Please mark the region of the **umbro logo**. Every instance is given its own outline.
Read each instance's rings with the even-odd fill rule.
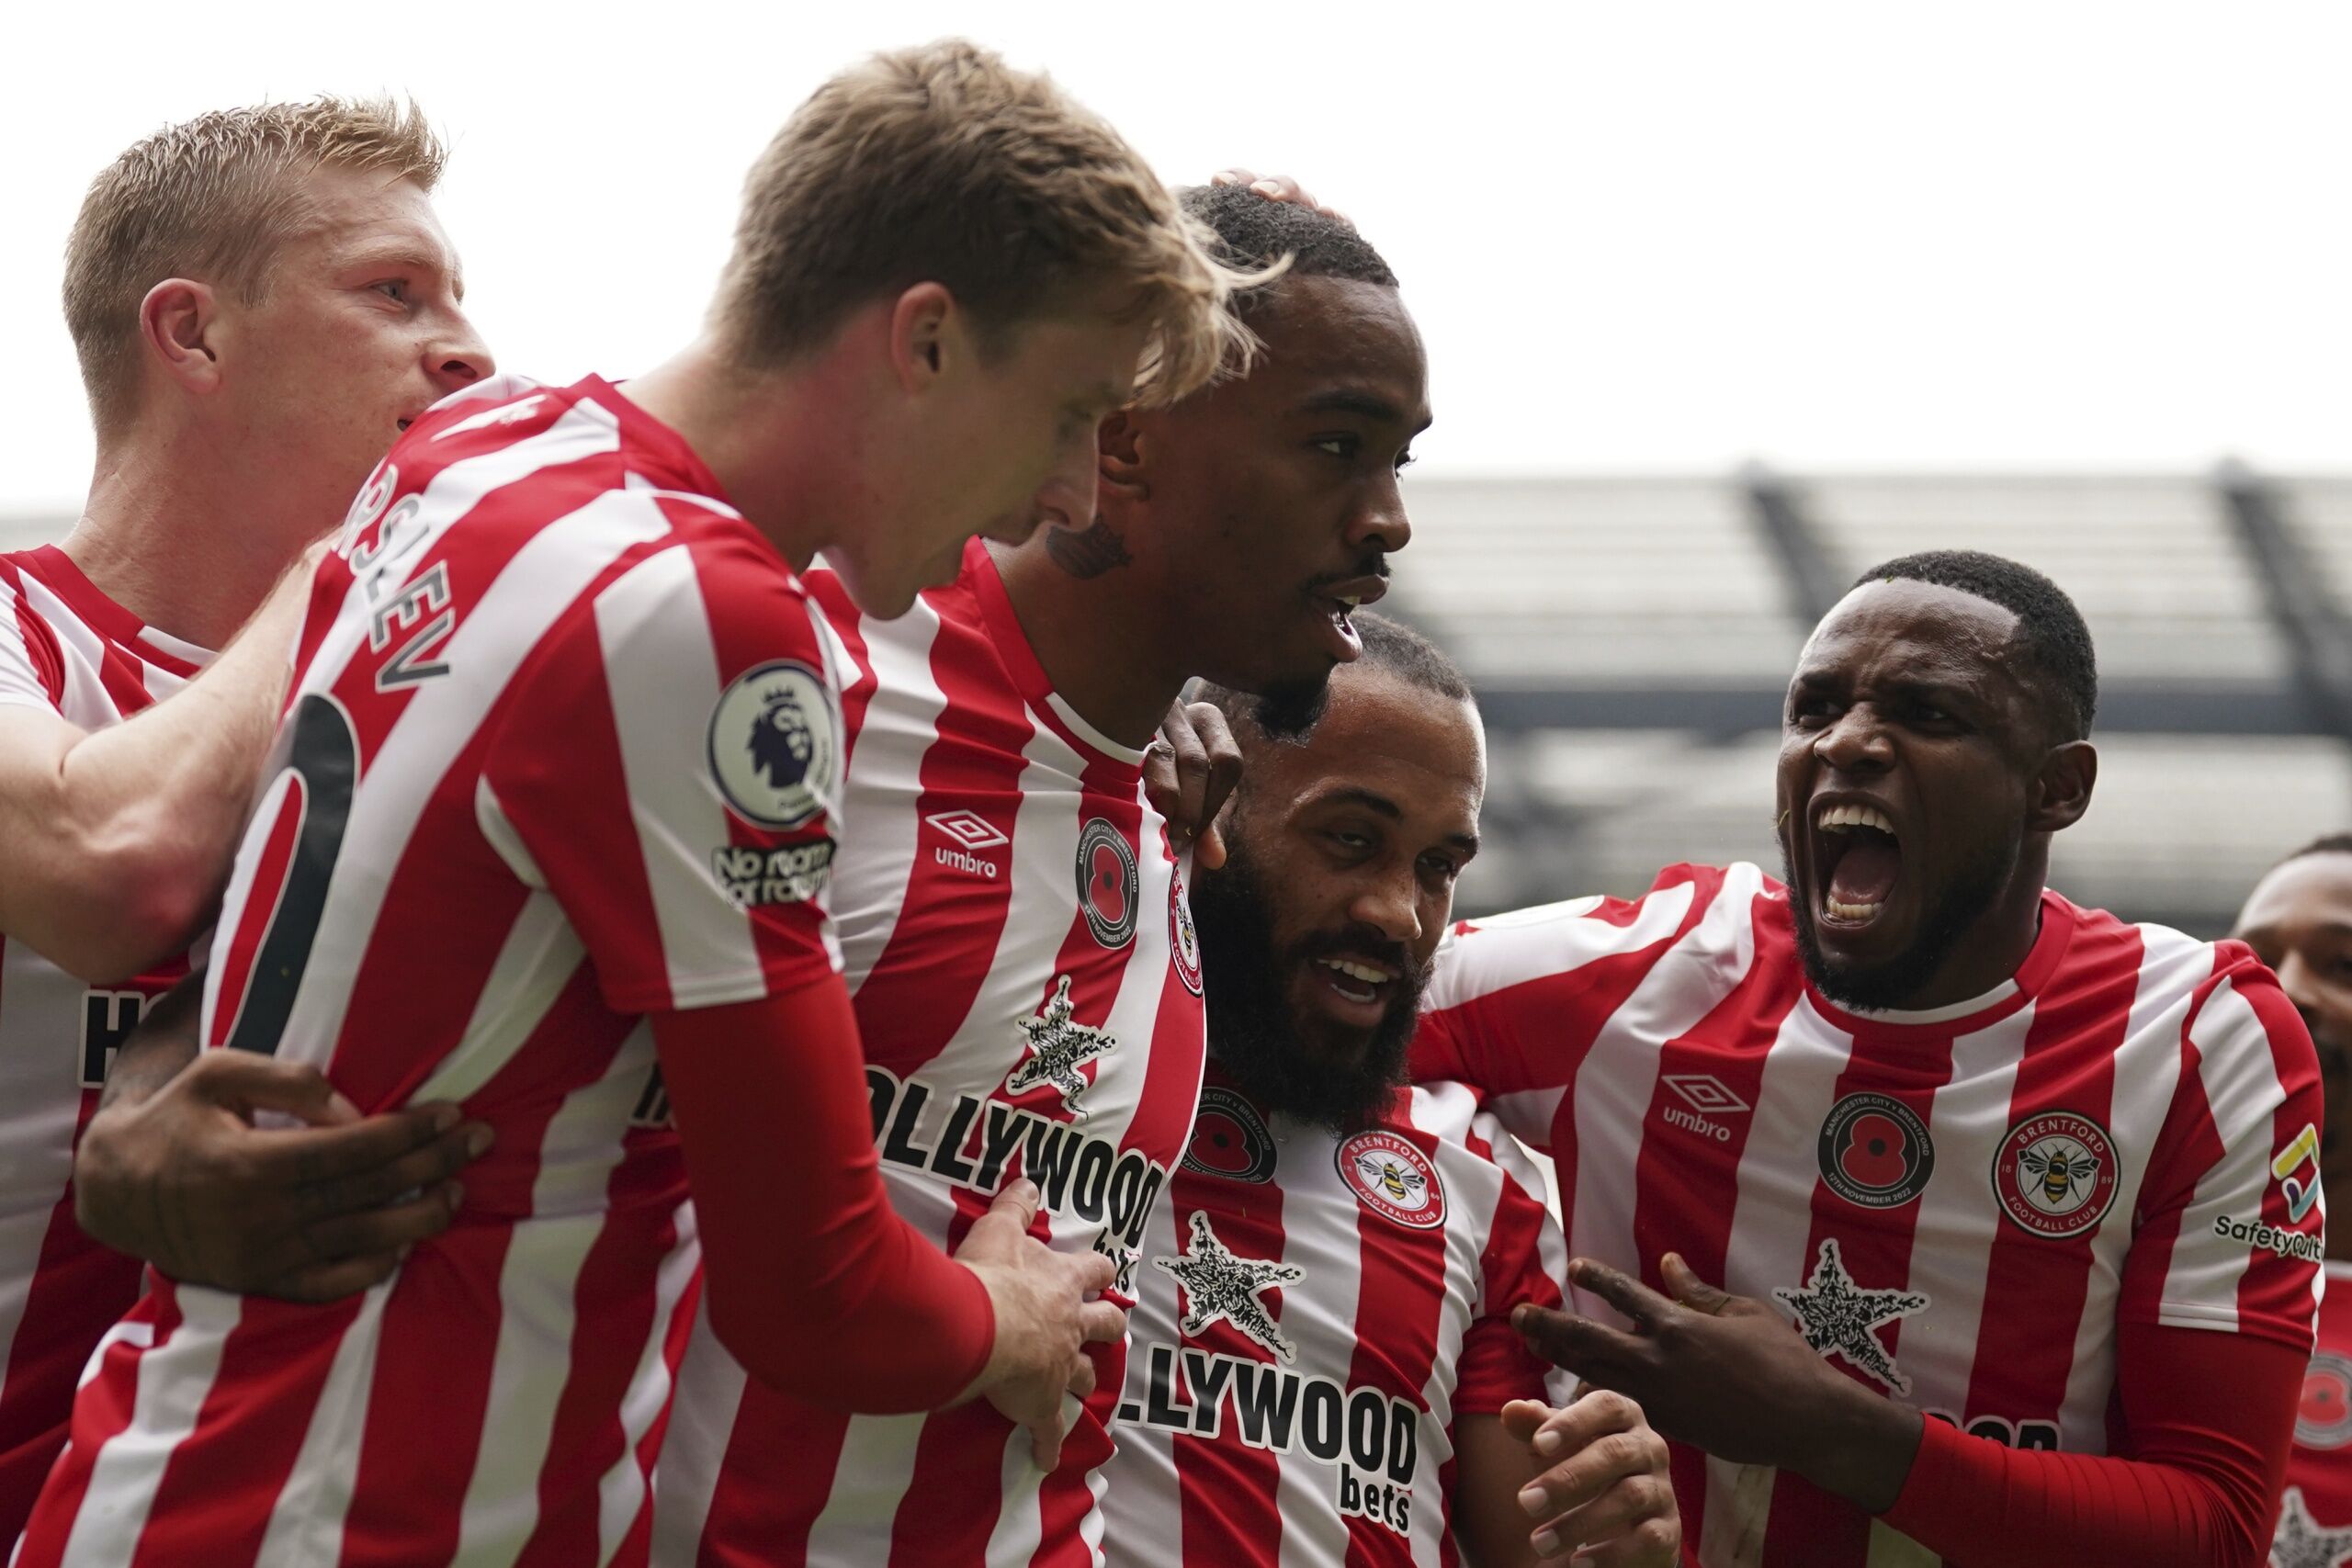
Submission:
[[[1662,1117],[1667,1123],[1723,1144],[1731,1141],[1731,1129],[1713,1118],[1748,1111],[1753,1107],[1712,1074],[1668,1075],[1663,1081],[1683,1102],[1680,1106],[1669,1104],[1663,1109]]]
[[[934,845],[933,859],[940,865],[989,879],[997,878],[1002,870],[996,861],[978,852],[1008,844],[1010,837],[975,811],[961,809],[927,816],[924,821],[946,837],[954,847]]]

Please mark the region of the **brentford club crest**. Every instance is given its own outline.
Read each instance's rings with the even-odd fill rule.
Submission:
[[[1255,1107],[1238,1092],[1220,1085],[1204,1086],[1188,1147],[1182,1160],[1182,1168],[1202,1175],[1253,1183],[1271,1181],[1276,1167],[1276,1148],[1266,1125]]]
[[[1132,942],[1136,929],[1139,874],[1134,851],[1117,827],[1105,818],[1094,818],[1085,822],[1078,848],[1075,871],[1080,902],[1090,931],[1099,944],[1111,950],[1125,947]]]
[[[2114,1201],[2120,1182],[2119,1159],[2105,1129],[2084,1115],[2057,1110],[2030,1116],[2011,1128],[1996,1154],[1991,1175],[1996,1196],[2007,1216],[2022,1229],[2040,1236],[2063,1240],[2086,1234],[2098,1225]]]
[[[1193,996],[1202,996],[1203,987],[1199,944],[1181,871],[1171,868],[1169,913],[1170,961],[1179,979]]]
[[[1446,1211],[1446,1199],[1434,1167],[1419,1148],[1402,1136],[1383,1129],[1356,1134],[1341,1142],[1335,1156],[1338,1172],[1364,1206],[1399,1224],[1417,1229],[1431,1229],[1442,1224]]]
[[[2307,1367],[2297,1415],[2294,1440],[2298,1447],[2324,1450],[2340,1449],[2352,1440],[2352,1359],[2334,1351],[2321,1351],[2314,1355]]]

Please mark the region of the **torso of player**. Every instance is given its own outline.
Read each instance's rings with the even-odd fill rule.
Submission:
[[[571,389],[487,384],[435,407],[378,468],[316,580],[276,757],[235,867],[209,962],[203,1041],[317,1064],[361,1110],[447,1098],[493,1125],[495,1147],[468,1169],[456,1224],[364,1296],[318,1308],[159,1281],[114,1337],[26,1545],[28,1562],[84,1552],[238,1562],[390,1561],[641,1561],[642,1534],[615,1559],[638,1514],[699,1263],[675,1134],[648,1082],[654,1057],[646,1012],[753,998],[835,966],[813,937],[815,896],[771,872],[737,890],[731,870],[745,854],[769,870],[775,835],[738,818],[739,796],[829,798],[832,778],[805,784],[757,748],[788,737],[760,706],[769,689],[829,705],[815,615],[775,552],[731,511],[685,446],[594,378]],[[175,1397],[119,1404],[107,1391],[161,1381]]]
[[[810,588],[862,667],[843,698],[852,733],[831,904],[866,1051],[877,1148],[899,1210],[944,1245],[1017,1173],[1037,1180],[1056,1245],[1093,1247],[1120,1261],[1125,1289],[1146,1216],[1182,1150],[1204,1060],[1198,962],[1179,864],[1140,784],[1139,755],[1093,732],[1051,692],[1020,635],[987,551],[973,546],[961,579],[894,623],[861,617],[830,573],[812,573]]]
[[[0,1536],[20,1518],[61,1436],[77,1373],[98,1337],[136,1297],[138,1265],[86,1241],[73,1220],[69,1187],[74,1142],[94,1109],[112,1057],[149,1002],[186,970],[177,958],[140,976],[94,987],[67,973],[20,942],[0,941]],[[86,732],[107,728],[178,690],[209,654],[153,629],[100,593],[60,550],[46,547],[0,557],[0,615],[12,622],[0,645],[14,672],[32,677],[10,685]]]
[[[1117,1262],[1116,1293],[1136,1290],[1146,1224],[1184,1147],[1205,1057],[1199,961],[1179,863],[1143,790],[1139,754],[1095,732],[1057,695],[1028,647],[986,548],[972,545],[959,579],[890,623],[863,617],[827,571],[808,579],[854,671],[842,688],[847,761],[831,902],[867,1059],[874,1135],[893,1205],[925,1235],[952,1251],[1005,1183],[1025,1174],[1042,1189],[1040,1234],[1062,1250],[1096,1249]],[[1044,1477],[1027,1461],[1024,1438],[982,1402],[931,1416],[841,1417],[790,1404],[749,1382],[702,1321],[695,1326],[663,1452],[654,1539],[655,1562],[1083,1564],[1089,1473],[1109,1456],[1108,1413],[1123,1373],[1123,1346],[1098,1348],[1099,1392],[1075,1413],[1059,1470]]]
[[[2315,1258],[2316,1140],[2278,1127],[2276,1179],[2250,1207],[2181,1190],[2200,1170],[2190,1107],[2279,1097],[2270,1063],[2184,1049],[2185,1025],[2217,963],[2214,947],[2159,928],[2132,927],[2046,895],[2040,941],[2015,981],[1992,996],[1939,1015],[1847,1015],[1804,985],[1784,891],[1747,865],[1670,882],[1592,926],[1574,986],[1605,1027],[1561,1031],[1529,1048],[1545,1058],[1519,1089],[1491,1099],[1505,1122],[1559,1155],[1563,1217],[1574,1250],[1639,1268],[1654,1287],[1662,1253],[1679,1251],[1702,1277],[1777,1306],[1833,1365],[1867,1386],[2006,1445],[2105,1452],[2118,1318],[2226,1328],[2260,1308],[2266,1333],[2294,1303],[2236,1294],[2250,1257]],[[1745,1563],[1742,1544],[1805,1529],[1823,1563],[1927,1562],[1912,1546],[1797,1480],[1676,1450],[1677,1483],[1696,1561]],[[1469,996],[1459,1018],[1508,1002],[1503,970],[1478,957],[1577,913],[1564,905],[1477,923],[1442,953],[1432,996],[1441,1010]],[[2186,1032],[2192,1048],[2238,1022],[2245,1000],[2230,993]],[[2183,1202],[2176,1243],[2139,1247],[2142,1214]],[[1577,1307],[1609,1320],[1606,1304],[1577,1292]],[[1442,1010],[1425,1021],[1425,1042],[1450,1029]]]
[[[2276,1568],[2339,1568],[2352,1561],[2352,1262],[2330,1260],[2325,1264],[2326,1292],[2318,1319],[2317,1344],[2304,1381],[2271,1560]]]
[[[1517,1194],[1518,1237],[1497,1234],[1509,1176],[1488,1150],[1499,1132],[1459,1085],[1408,1090],[1362,1131],[1344,1137],[1267,1113],[1212,1069],[1185,1158],[1149,1229],[1106,1494],[1105,1560],[1123,1568],[1171,1562],[1308,1566],[1434,1563],[1447,1551],[1457,1377],[1465,1336],[1514,1303],[1492,1299],[1483,1258],[1517,1246],[1534,1258],[1543,1215],[1535,1192]],[[1532,1361],[1511,1396],[1544,1398],[1548,1391]],[[1548,1268],[1561,1268],[1555,1231]]]

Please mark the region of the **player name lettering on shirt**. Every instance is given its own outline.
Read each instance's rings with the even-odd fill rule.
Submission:
[[[1372,1387],[1345,1388],[1332,1380],[1247,1359],[1165,1343],[1145,1345],[1145,1399],[1122,1405],[1120,1420],[1213,1439],[1221,1436],[1229,1411],[1234,1431],[1245,1446],[1281,1454],[1303,1454],[1334,1469],[1335,1498],[1342,1514],[1363,1517],[1401,1536],[1409,1533],[1412,1493],[1417,1477],[1420,1413],[1412,1404]]]

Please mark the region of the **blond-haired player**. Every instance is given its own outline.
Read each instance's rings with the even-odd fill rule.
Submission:
[[[1028,1241],[1035,1190],[1008,1190],[949,1261],[890,1210],[877,1177],[857,1038],[826,906],[842,746],[842,702],[868,673],[812,612],[794,572],[824,549],[863,609],[891,615],[954,572],[969,536],[1024,539],[1041,519],[1091,517],[1098,422],[1133,399],[1182,398],[1222,364],[1236,331],[1223,307],[1236,276],[1211,261],[1170,195],[1106,125],[985,51],[954,42],[878,57],[821,87],[753,169],[733,255],[703,337],[638,381],[476,387],[419,420],[366,485],[318,581],[276,771],[240,852],[207,978],[201,1039],[311,1062],[362,1109],[448,1095],[498,1131],[453,1226],[355,1301],[311,1307],[160,1281],[96,1363],[17,1562],[641,1561],[646,1486],[700,1259],[708,1321],[755,1377],[842,1410],[919,1411],[979,1391],[1032,1428],[1050,1464],[1068,1387],[1087,1391],[1086,1343],[1119,1334],[1107,1258]]]
[[[85,511],[63,544],[0,556],[0,1540],[13,1538],[62,1438],[76,1377],[100,1335],[136,1298],[137,1264],[93,1244],[76,1224],[69,1186],[74,1140],[122,1034],[181,966],[177,955],[217,897],[277,705],[300,587],[291,583],[246,637],[214,659],[301,548],[338,518],[350,491],[408,420],[493,368],[459,304],[458,264],[429,200],[445,153],[421,115],[385,102],[326,100],[210,113],[145,137],[98,175],[68,243],[64,303],[96,426],[97,464]],[[261,1186],[249,1204],[232,1205],[209,1138],[192,1140],[175,1207],[194,1219],[232,1213],[281,1247],[256,1272],[285,1289],[358,1277],[447,1216],[434,1183],[459,1156],[454,1144],[417,1148],[447,1111],[404,1113],[329,1144],[296,1133],[243,1151],[239,1172]],[[348,1121],[315,1072],[248,1056],[192,1077],[183,1096]],[[416,1157],[379,1168],[383,1193],[433,1187],[418,1202],[300,1235],[288,1222],[309,1190],[415,1149]]]

